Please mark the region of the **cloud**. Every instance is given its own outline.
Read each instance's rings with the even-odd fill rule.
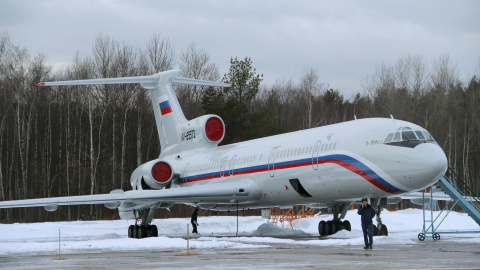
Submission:
[[[147,0],[133,1],[27,0],[3,0],[0,9],[0,29],[8,31],[14,43],[25,47],[33,54],[44,52],[52,63],[70,63],[78,50],[81,55],[89,55],[96,37],[101,33],[137,48],[144,48],[153,34],[158,32],[172,42],[178,55],[193,42],[210,53],[212,61],[219,65],[222,74],[228,70],[230,57],[251,57],[258,72],[263,73],[266,84],[273,84],[276,79],[293,79],[298,81],[308,67],[314,67],[319,71],[320,79],[329,83],[330,87],[338,89],[348,97],[361,90],[361,82],[372,73],[379,62],[394,63],[400,56],[421,55],[429,62],[442,55],[449,54],[457,66],[460,75],[468,79],[474,74],[480,51],[480,21],[477,15],[480,5],[478,1],[368,1],[364,2],[352,1],[331,2],[317,1],[237,1],[233,2],[180,0],[171,2]]]

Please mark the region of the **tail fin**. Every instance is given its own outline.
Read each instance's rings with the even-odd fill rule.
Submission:
[[[98,79],[50,82],[42,82],[36,86],[77,85],[102,84],[140,83],[142,87],[148,89],[154,111],[158,133],[162,151],[162,156],[180,151],[179,147],[182,141],[187,140],[192,136],[191,134],[185,135],[185,131],[191,122],[201,124],[208,121],[212,122],[210,118],[215,118],[220,119],[220,125],[218,120],[214,121],[213,125],[216,129],[219,125],[223,127],[223,121],[217,116],[206,116],[189,121],[185,117],[171,85],[173,84],[194,85],[222,87],[230,87],[229,84],[177,77],[181,72],[181,70],[171,70],[148,76]],[[201,127],[206,134],[205,139],[211,142],[206,125]],[[201,138],[193,141],[202,142]],[[195,129],[190,128],[193,133],[195,135]],[[218,144],[220,140],[214,142]],[[224,132],[222,129],[222,138]]]

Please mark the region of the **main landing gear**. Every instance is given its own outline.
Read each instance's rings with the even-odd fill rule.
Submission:
[[[327,221],[320,221],[318,227],[319,234],[322,236],[332,235],[343,229],[351,232],[351,225],[348,220],[340,221],[345,217],[346,213],[350,206],[350,204],[338,204],[332,206],[333,216],[333,220]],[[341,210],[341,215],[339,218],[340,212]]]
[[[158,230],[156,225],[151,225],[150,223],[152,222],[155,209],[151,208],[153,209],[145,209],[140,211],[141,217],[142,218],[137,218],[135,221],[135,225],[130,225],[128,229],[128,238],[138,238],[138,239],[150,237],[158,237]],[[137,224],[140,219],[141,221],[141,225]]]
[[[387,198],[371,198],[371,205],[375,208],[376,216],[377,226],[373,225],[374,229],[374,236],[388,236],[388,230],[386,225],[382,223],[381,214],[382,210],[387,206]]]
[[[350,207],[350,204],[338,204],[332,206],[331,209],[333,213],[333,220],[325,221],[320,221],[318,227],[319,234],[322,236],[326,236],[334,234],[343,229],[351,232],[351,223],[347,220],[341,221],[345,216],[347,211]],[[386,225],[382,223],[381,212],[387,203],[387,198],[371,198],[370,201],[371,206],[375,208],[377,225],[373,225],[374,232],[374,236],[388,236],[388,230]]]
[[[344,219],[343,223],[341,220],[337,220],[323,221],[323,220],[319,222],[318,229],[320,235],[323,236],[331,235],[343,229],[348,230],[346,231],[351,231],[351,226],[349,221]]]
[[[136,225],[130,225],[128,229],[128,238],[138,238],[138,239],[150,237],[158,237],[158,230],[156,225],[146,225],[148,226],[134,224]]]

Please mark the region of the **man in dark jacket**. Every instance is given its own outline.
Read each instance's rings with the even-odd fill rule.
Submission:
[[[191,218],[191,222],[193,229],[192,233],[198,233],[197,228],[198,224],[197,221],[198,213],[198,209],[195,209],[193,213]]]
[[[367,198],[362,199],[362,204],[359,208],[358,210],[358,214],[361,215],[362,230],[363,230],[365,246],[364,249],[372,249],[373,239],[373,225],[372,220],[375,216],[375,212],[374,208],[370,205],[369,206]]]

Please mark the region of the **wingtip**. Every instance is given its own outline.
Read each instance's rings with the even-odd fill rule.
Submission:
[[[41,82],[36,85],[37,87],[44,86],[45,86],[45,82]]]

